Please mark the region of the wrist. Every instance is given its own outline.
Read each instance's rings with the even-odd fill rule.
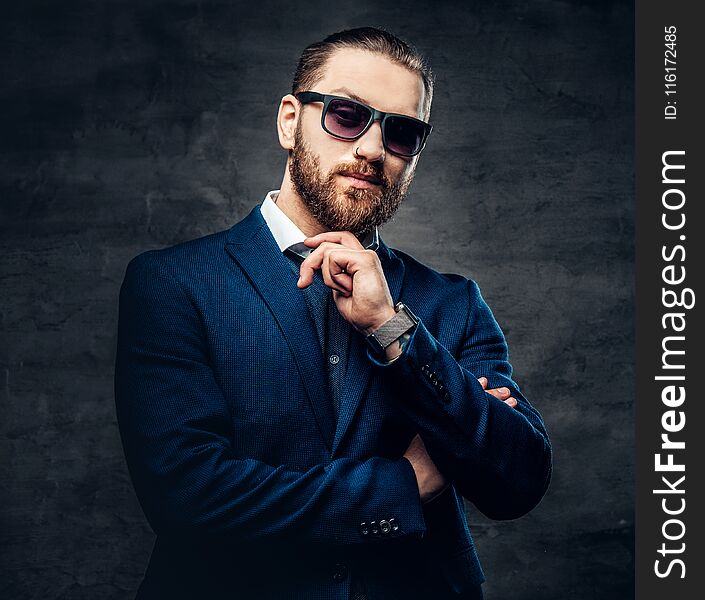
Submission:
[[[375,353],[380,356],[385,356],[389,359],[393,359],[399,356],[403,352],[405,340],[407,343],[410,336],[404,337],[405,334],[409,334],[419,322],[418,318],[414,315],[408,307],[399,301],[394,307],[394,313],[380,325],[367,333],[367,342]]]
[[[373,324],[363,329],[363,333],[367,336],[371,334],[396,315],[396,311],[392,305],[380,313],[374,321]]]
[[[410,332],[406,332],[397,339],[390,344],[385,350],[385,355],[388,362],[392,362],[398,358],[402,355],[411,337]]]

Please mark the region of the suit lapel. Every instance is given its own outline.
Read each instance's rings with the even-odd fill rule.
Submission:
[[[346,433],[349,429],[369,383],[373,367],[367,356],[367,343],[363,335],[353,330],[350,345],[346,378],[342,391],[340,403],[340,411],[332,451],[333,457],[339,448]],[[377,250],[393,302],[398,303],[404,275],[404,267],[403,263],[380,238],[380,246]]]
[[[297,276],[288,263],[289,259],[282,254],[265,222],[257,204],[246,218],[229,229],[226,250],[236,260],[264,300],[277,321],[294,357],[319,429],[327,447],[331,451],[335,430],[335,421],[325,373],[323,358],[313,321],[301,290],[296,287]]]

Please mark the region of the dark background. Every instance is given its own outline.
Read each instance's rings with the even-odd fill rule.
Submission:
[[[370,0],[353,3],[80,2],[18,3],[4,8],[0,22],[0,395],[2,410],[0,446],[1,598],[131,598],[146,566],[153,537],[137,503],[125,468],[114,412],[113,379],[118,291],[128,260],[136,254],[230,227],[280,184],[286,156],[276,142],[275,119],[279,99],[287,92],[300,50],[334,31],[363,24],[387,27],[426,52],[438,78],[431,119],[435,129],[421,158],[412,192],[393,222],[382,228],[383,239],[441,271],[460,273],[477,280],[508,338],[517,381],[545,418],[555,450],[555,471],[548,495],[530,515],[514,522],[491,522],[468,504],[468,514],[488,580],[487,599],[607,599],[633,596],[633,298],[633,5],[627,2],[380,2]]]

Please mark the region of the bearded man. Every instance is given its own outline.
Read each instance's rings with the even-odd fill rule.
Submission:
[[[417,51],[385,30],[363,28],[340,32],[306,48],[298,64],[291,93],[282,97],[276,122],[280,144],[289,154],[282,184],[229,230],[137,256],[129,263],[121,291],[116,378],[116,407],[128,465],[140,503],[158,537],[138,598],[229,598],[346,599],[482,598],[483,575],[466,520],[463,497],[492,519],[513,519],[531,510],[545,493],[551,474],[551,450],[543,421],[512,379],[505,338],[474,282],[459,275],[441,274],[382,241],[377,228],[390,219],[405,197],[432,127],[428,123],[433,90],[433,74]]]

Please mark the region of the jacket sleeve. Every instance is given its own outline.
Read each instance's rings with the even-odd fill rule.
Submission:
[[[235,456],[230,445],[234,431],[226,401],[209,364],[209,353],[219,349],[207,346],[201,312],[195,302],[171,273],[165,271],[154,251],[141,254],[129,263],[120,293],[118,336],[115,375],[115,399],[119,426],[129,470],[141,505],[155,533],[226,537],[231,541],[281,539],[304,543],[354,544],[405,536],[423,536],[425,525],[414,471],[408,460],[373,457],[365,461],[342,458],[298,472],[286,467]],[[393,528],[383,536],[364,532],[360,523],[393,518]],[[242,368],[257,368],[256,356],[250,364]]]
[[[494,519],[511,519],[520,517],[538,504],[549,484],[552,468],[551,447],[543,421],[538,411],[530,405],[513,380],[505,338],[490,309],[482,297],[475,282],[468,280],[469,308],[462,347],[456,359],[429,331],[421,320],[417,324],[401,356],[393,362],[380,362],[368,351],[368,358],[393,379],[395,388],[402,390],[401,408],[417,426],[432,459],[441,472],[453,481],[460,493],[487,516]],[[484,391],[477,379],[482,376],[488,377],[488,388],[508,387],[519,405],[513,408]]]

